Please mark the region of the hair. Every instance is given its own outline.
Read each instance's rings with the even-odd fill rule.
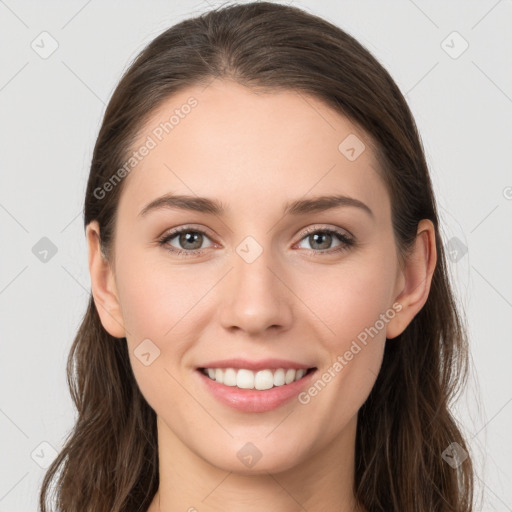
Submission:
[[[430,219],[435,227],[437,260],[427,301],[400,336],[386,342],[382,366],[371,393],[358,412],[355,466],[354,492],[359,504],[369,512],[473,511],[473,466],[470,455],[455,469],[443,460],[442,453],[453,442],[468,451],[463,435],[449,408],[467,378],[469,356],[466,329],[455,301],[440,234],[437,209],[423,148],[413,116],[400,90],[386,70],[355,38],[329,22],[295,7],[265,2],[227,5],[177,23],[150,42],[125,71],[107,107],[93,152],[84,205],[84,226],[95,220],[99,222],[102,252],[112,261],[116,214],[124,179],[101,199],[93,192],[104,185],[127,160],[143,125],[155,109],[174,94],[191,86],[210,83],[213,78],[230,79],[243,86],[268,92],[294,91],[314,96],[361,128],[376,155],[380,174],[391,199],[393,232],[399,261],[404,262],[415,241],[420,219]],[[92,295],[67,360],[67,382],[79,416],[62,449],[45,474],[39,498],[42,512],[46,512],[51,483],[57,479],[55,500],[62,512],[127,512],[146,511],[159,487],[156,415],[141,394],[130,365],[126,339],[112,337],[102,325]]]

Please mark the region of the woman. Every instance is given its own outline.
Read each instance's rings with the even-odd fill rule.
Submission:
[[[74,430],[44,479],[39,502],[44,512],[51,483],[58,473],[56,504],[64,512],[214,510],[347,511],[472,511],[473,470],[466,443],[447,405],[466,375],[467,341],[449,282],[430,177],[413,117],[399,89],[377,60],[352,37],[326,21],[289,6],[260,2],[225,7],[175,25],[151,42],[127,70],[108,105],[93,155],[84,208],[92,291],[91,300],[69,356],[68,378],[79,415]]]

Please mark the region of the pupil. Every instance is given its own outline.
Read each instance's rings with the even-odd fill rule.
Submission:
[[[195,238],[197,243],[197,238],[200,237],[200,233],[194,233],[188,232],[183,234],[182,233],[181,239],[182,245],[185,241],[185,243],[194,243]],[[199,242],[199,246],[201,245]],[[196,248],[198,247],[194,247],[192,248]]]
[[[318,238],[327,237],[328,241],[331,236],[331,235],[327,233],[319,234],[318,233],[313,235],[314,241],[314,243],[318,243]],[[326,247],[320,247],[323,248],[328,248],[330,244],[329,243],[325,244],[325,242],[323,245],[325,246],[326,244]],[[320,241],[320,245],[322,245],[322,241],[321,243]]]

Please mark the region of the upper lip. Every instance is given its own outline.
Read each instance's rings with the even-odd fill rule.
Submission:
[[[227,359],[208,362],[198,367],[199,368],[223,368],[246,369],[255,371],[267,369],[276,369],[280,368],[287,369],[307,369],[312,368],[315,366],[300,363],[295,361],[273,358],[266,359],[255,361],[257,360],[249,360],[241,358],[230,358],[232,359]]]

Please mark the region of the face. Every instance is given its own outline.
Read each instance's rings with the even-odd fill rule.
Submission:
[[[289,92],[258,93],[231,82],[215,80],[209,87],[191,87],[168,99],[146,124],[133,151],[145,144],[150,148],[127,177],[120,200],[115,235],[115,289],[134,374],[143,395],[158,416],[160,434],[214,466],[229,472],[284,471],[335,445],[355,424],[357,413],[370,392],[380,368],[386,338],[397,312],[395,300],[401,286],[388,193],[376,170],[378,165],[366,134],[342,116],[311,96]],[[191,201],[159,201],[159,206],[145,207],[164,196],[190,196]],[[355,200],[309,202],[322,197],[344,196]],[[172,129],[164,124],[175,112]],[[251,469],[250,457],[261,458]]]

